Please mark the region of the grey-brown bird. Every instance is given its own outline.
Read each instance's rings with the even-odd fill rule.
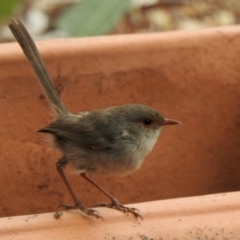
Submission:
[[[11,20],[9,27],[20,45],[37,77],[37,78],[51,105],[58,115],[55,121],[40,129],[39,132],[43,132],[51,135],[54,146],[62,153],[62,157],[57,161],[56,166],[58,172],[74,201],[74,205],[61,204],[66,209],[78,208],[87,215],[101,218],[98,212],[91,208],[85,208],[77,198],[65,176],[63,171],[63,167],[70,164],[74,171],[91,183],[106,195],[110,199],[111,203],[100,203],[95,206],[113,208],[125,213],[131,213],[136,217],[142,218],[137,209],[125,206],[88,177],[88,173],[117,176],[124,176],[132,173],[140,168],[145,158],[151,151],[157,140],[162,128],[166,125],[179,124],[178,121],[164,118],[159,112],[149,107],[139,104],[128,104],[120,106],[109,107],[109,108],[74,114],[69,112],[60,99],[55,89],[34,42],[23,24],[18,20]]]

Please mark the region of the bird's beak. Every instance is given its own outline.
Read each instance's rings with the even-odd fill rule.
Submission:
[[[176,120],[170,119],[164,119],[164,120],[161,125],[169,125],[180,124],[182,123]]]

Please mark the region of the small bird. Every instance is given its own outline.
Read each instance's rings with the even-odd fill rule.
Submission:
[[[164,118],[159,112],[149,107],[139,104],[127,104],[120,106],[116,106],[103,109],[86,112],[82,112],[75,114],[71,114],[63,104],[59,97],[33,40],[23,24],[18,20],[11,20],[9,26],[13,34],[19,43],[51,105],[57,114],[57,119],[45,127],[41,128],[38,132],[46,133],[52,136],[52,141],[55,147],[62,153],[62,157],[56,162],[56,168],[58,172],[74,201],[74,205],[61,204],[60,206],[69,209],[77,208],[86,214],[98,218],[102,218],[96,210],[84,207],[78,199],[72,189],[63,171],[64,166],[70,164],[73,170],[96,187],[110,199],[111,203],[100,203],[95,206],[99,207],[107,207],[115,209],[127,214],[130,213],[142,219],[138,209],[125,206],[102,188],[87,175],[91,173],[115,176],[125,176],[134,172],[140,168],[145,158],[151,151],[154,146],[163,127],[167,125],[179,124],[179,121]]]

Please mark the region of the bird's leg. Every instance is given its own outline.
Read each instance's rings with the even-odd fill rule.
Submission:
[[[95,186],[96,187],[103,193],[111,200],[111,203],[100,203],[95,206],[96,207],[106,207],[115,209],[120,211],[126,214],[132,213],[137,219],[138,217],[142,219],[142,217],[139,213],[139,210],[135,208],[133,208],[127,207],[122,204],[115,198],[107,192],[95,182],[86,175],[86,173],[81,173],[80,175],[85,179]]]
[[[97,218],[102,218],[98,213],[98,212],[92,209],[89,209],[83,206],[79,201],[75,195],[64,173],[62,169],[65,164],[66,166],[67,162],[67,161],[65,157],[63,157],[59,159],[56,164],[56,168],[60,176],[68,190],[70,194],[71,195],[75,205],[70,205],[62,204],[58,207],[63,207],[66,209],[74,209],[78,208],[79,209],[86,214],[90,216],[93,216]]]

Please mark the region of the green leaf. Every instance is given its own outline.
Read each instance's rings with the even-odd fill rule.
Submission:
[[[20,0],[1,0],[0,3],[0,22],[2,22],[8,19],[12,13],[19,4],[22,1]]]
[[[60,17],[57,21],[57,25],[59,29],[63,30],[72,36],[89,36],[102,35],[106,34],[112,30],[114,26],[118,23],[130,8],[130,0],[83,0],[77,4],[67,9]]]

